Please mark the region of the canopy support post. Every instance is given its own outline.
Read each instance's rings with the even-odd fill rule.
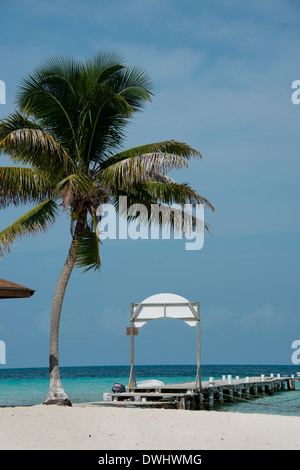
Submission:
[[[198,389],[200,394],[202,391],[201,377],[200,370],[200,303],[197,303],[197,318],[198,316],[197,323],[197,371],[196,375],[195,388]]]
[[[131,349],[131,364],[129,382],[128,387],[129,389],[135,387],[136,387],[136,382],[134,370],[134,305],[132,302],[131,306],[131,310],[130,329]]]

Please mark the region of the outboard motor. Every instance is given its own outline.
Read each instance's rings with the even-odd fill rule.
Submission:
[[[115,383],[112,388],[112,392],[115,393],[119,393],[124,392],[126,391],[125,386],[119,383]]]

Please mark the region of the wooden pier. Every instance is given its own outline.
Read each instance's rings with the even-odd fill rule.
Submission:
[[[117,393],[105,393],[104,401],[89,403],[91,405],[97,405],[131,407],[135,406],[146,407],[160,407],[196,410],[211,409],[217,404],[222,404],[236,400],[247,400],[268,394],[272,394],[284,390],[295,390],[295,381],[300,380],[300,374],[297,372],[297,377],[276,375],[253,377],[238,378],[228,375],[216,380],[211,376],[208,381],[201,381],[200,358],[200,302],[191,302],[180,296],[168,293],[162,293],[151,296],[139,303],[131,303],[130,316],[130,327],[126,327],[126,333],[130,338],[130,346],[131,350],[129,383],[127,390]],[[152,386],[148,384],[143,389],[136,381],[134,369],[134,337],[138,335],[138,330],[147,322],[158,319],[163,320],[173,318],[182,320],[189,325],[197,328],[197,356],[196,377],[194,382]]]
[[[295,381],[299,380],[293,376],[285,376],[281,377],[278,373],[277,377],[273,376],[247,377],[241,379],[238,377],[233,378],[229,375],[216,380],[212,377],[207,381],[202,382],[200,389],[195,386],[195,382],[182,383],[143,388],[139,387],[132,387],[124,392],[107,394],[106,401],[91,403],[95,405],[115,406],[124,407],[158,407],[194,410],[211,409],[217,404],[221,405],[227,402],[232,402],[235,400],[248,400],[253,398],[262,397],[282,391],[290,391],[295,390]]]

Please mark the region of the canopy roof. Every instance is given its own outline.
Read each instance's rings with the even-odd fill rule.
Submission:
[[[15,298],[26,298],[30,297],[34,294],[35,290],[17,284],[3,279],[0,279],[0,298],[4,299]]]
[[[150,320],[161,318],[166,318],[181,319],[191,326],[196,326],[198,319],[199,321],[198,303],[191,302],[179,295],[168,293],[160,293],[147,298],[139,304],[133,304],[132,318],[131,319],[134,323],[134,327],[140,327]]]

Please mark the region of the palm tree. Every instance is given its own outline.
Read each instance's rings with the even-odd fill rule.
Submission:
[[[57,284],[52,303],[49,359],[50,371],[50,385],[45,404],[72,405],[61,384],[58,359],[58,344],[60,317],[65,292],[74,265],[84,271],[100,269],[99,238],[97,232],[99,217],[97,209],[100,204],[109,202],[119,209],[118,196],[126,195],[130,203],[142,203],[149,207],[153,202],[166,206],[174,202],[180,204],[192,204],[203,203],[214,211],[212,204],[186,184],[179,184],[165,174],[172,169],[186,167],[190,158],[201,158],[201,154],[184,143],[170,141],[148,144],[122,151],[125,134],[125,128],[134,113],[141,110],[152,97],[150,80],[145,72],[135,67],[130,68],[115,54],[101,53],[85,62],[63,57],[51,57],[20,83],[16,104],[16,111],[0,122],[0,151],[11,156],[13,166],[0,168],[0,207],[6,207],[10,205],[33,204],[33,208],[0,233],[1,252],[8,253],[16,240],[24,236],[46,231],[53,225],[61,212],[69,214],[71,222],[71,242],[68,254]]]

